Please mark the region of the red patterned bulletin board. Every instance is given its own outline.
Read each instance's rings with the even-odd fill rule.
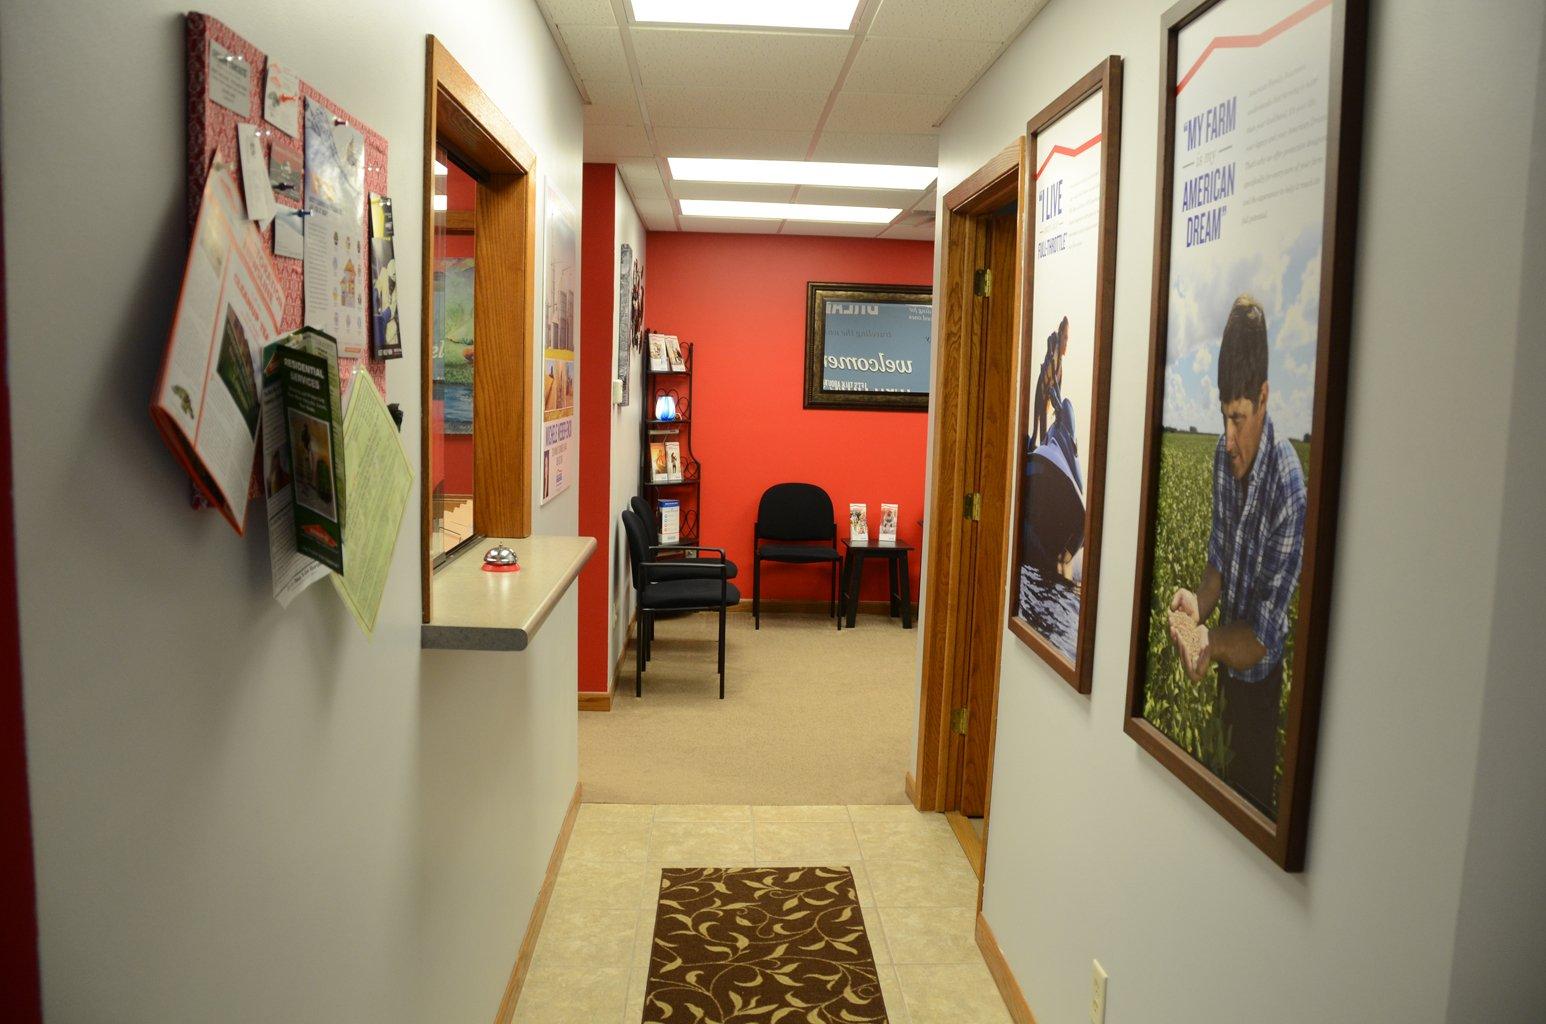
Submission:
[[[245,122],[257,126],[263,139],[266,161],[271,140],[278,137],[305,153],[303,140],[289,137],[263,119],[263,94],[269,57],[222,22],[206,14],[191,11],[186,19],[188,121],[187,174],[188,223],[191,232],[212,157],[218,152],[222,162],[236,164],[238,157],[236,126]],[[211,38],[245,62],[251,70],[249,77],[248,115],[244,117],[210,99],[209,44]],[[302,79],[300,86],[301,98],[318,101],[362,134],[365,145],[365,190],[389,195],[387,175],[387,143],[383,137]],[[286,299],[281,327],[286,332],[303,327],[303,261],[277,256],[272,260]],[[346,392],[356,363],[362,361],[382,394],[386,394],[384,362],[367,357],[364,361],[340,359],[341,381]],[[275,196],[276,204],[298,209],[303,197]],[[274,229],[272,224],[263,232],[271,255]],[[369,267],[369,254],[361,251],[358,266]],[[370,238],[367,223],[364,238]]]
[[[304,154],[304,139],[290,137],[263,119],[263,99],[269,57],[218,19],[196,11],[186,15],[187,116],[188,138],[186,161],[188,220],[190,238],[212,158],[218,152],[221,162],[238,165],[237,125],[245,123],[258,127],[266,163],[273,138],[281,138]],[[386,139],[302,79],[299,86],[302,108],[306,99],[316,100],[361,133],[365,147],[365,191],[388,195]],[[210,39],[248,65],[248,108],[246,117],[210,99]],[[265,241],[286,300],[280,328],[286,333],[304,326],[303,260],[273,256],[273,223],[264,230]],[[364,360],[340,359],[341,389],[346,396],[356,364],[363,364],[383,396],[387,394],[384,362],[370,357],[370,346]],[[304,197],[275,195],[276,205],[299,208]],[[262,484],[255,470],[249,499],[262,497]],[[368,204],[362,214],[363,238],[369,239]],[[195,489],[192,502],[196,508],[209,507]],[[358,266],[369,267],[369,252],[360,252]],[[364,318],[368,328],[374,323],[368,309]]]

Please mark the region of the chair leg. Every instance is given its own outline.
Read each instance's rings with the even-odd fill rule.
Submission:
[[[754,555],[754,580],[753,599],[754,629],[760,630],[760,568],[761,560],[759,556]]]
[[[646,659],[645,648],[649,617],[649,612],[642,612],[636,643],[636,698],[642,697],[642,675]]]
[[[837,561],[830,562],[830,576],[829,617],[836,617],[837,578]]]
[[[723,700],[725,695],[725,665],[726,655],[725,651],[726,633],[726,608],[722,603],[719,609],[719,636],[718,659],[719,683],[719,699]]]

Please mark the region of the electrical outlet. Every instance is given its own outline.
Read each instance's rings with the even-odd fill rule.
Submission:
[[[1090,1005],[1090,1024],[1104,1024],[1108,975],[1098,960],[1092,960],[1092,985]]]

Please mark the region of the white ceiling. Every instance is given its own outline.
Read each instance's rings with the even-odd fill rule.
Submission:
[[[862,0],[847,32],[636,25],[629,0],[538,0],[585,102],[584,160],[616,164],[648,229],[933,239],[934,186],[918,192],[676,182],[671,177],[666,157],[717,157],[936,165],[937,126],[1048,0]],[[903,211],[891,224],[875,226],[681,217],[678,201],[685,198],[724,199],[899,207]]]

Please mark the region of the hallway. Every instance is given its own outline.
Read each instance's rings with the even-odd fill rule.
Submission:
[[[942,816],[918,813],[906,805],[800,806],[587,804],[578,814],[515,1015],[516,1024],[636,1024],[644,1015],[662,868],[718,866],[849,866],[885,1004],[885,1018],[862,1016],[858,1020],[909,1024],[1007,1024],[1010,1020],[974,939],[977,882]]]
[[[643,677],[643,697],[633,697],[634,646],[627,648],[610,712],[580,714],[581,779],[587,799],[603,802],[902,804],[907,801],[902,778],[912,764],[911,745],[916,713],[918,630],[903,630],[898,621],[875,614],[861,615],[856,629],[835,630],[831,619],[819,614],[765,614],[761,630],[753,630],[752,615],[740,613],[727,616],[727,699],[716,700],[714,663],[717,619],[704,613],[658,623],[653,657]]]

